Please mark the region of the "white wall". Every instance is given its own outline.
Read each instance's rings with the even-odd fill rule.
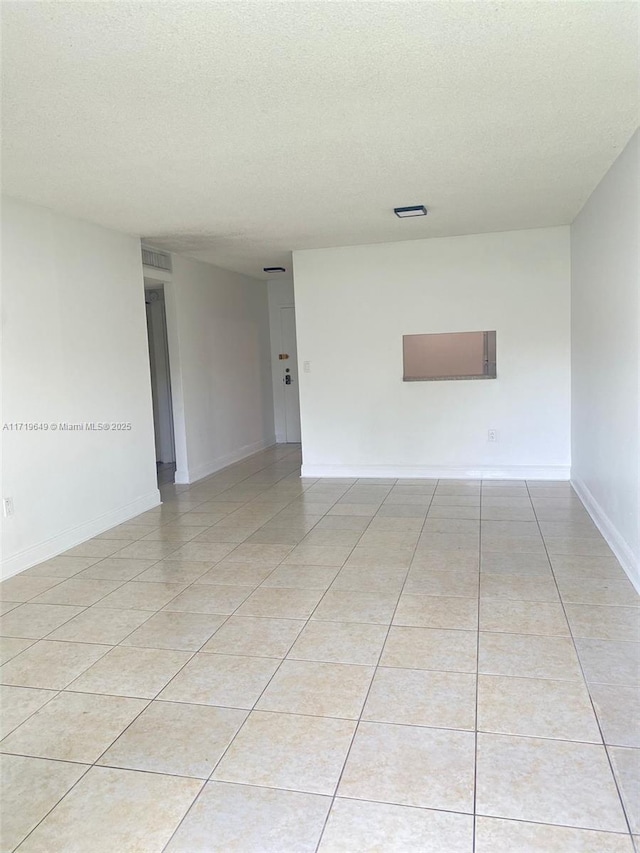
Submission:
[[[2,496],[14,499],[15,515],[2,521],[2,573],[5,577],[52,556],[159,503],[154,458],[154,443],[140,243],[137,239],[10,199],[3,199],[2,234],[3,331],[2,350],[3,422],[67,423],[86,422],[131,422],[131,431],[3,431]]]
[[[185,483],[193,482],[274,443],[273,398],[271,376],[268,301],[266,283],[178,255],[173,255],[173,270],[170,284],[165,284],[165,291],[176,440],[177,471],[176,482]]]
[[[284,386],[282,379],[282,363],[279,359],[281,338],[281,308],[294,307],[294,286],[292,280],[277,279],[268,281],[268,296],[271,348],[271,361],[274,407],[274,417],[276,442],[285,443],[287,439],[285,409]]]
[[[311,373],[300,373],[304,474],[308,476],[472,476],[568,478],[570,461],[570,284],[568,227],[293,252],[299,362],[311,361]],[[497,380],[402,383],[402,334],[497,330]],[[487,430],[498,430],[498,443],[487,443]]]
[[[572,432],[573,453],[572,479],[577,490],[624,567],[640,589],[640,395],[640,350],[639,189],[640,138],[637,132],[596,189],[571,227],[572,295]]]

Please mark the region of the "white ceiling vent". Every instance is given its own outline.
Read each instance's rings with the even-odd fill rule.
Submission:
[[[143,246],[142,247],[142,257],[143,265],[166,271],[171,272],[172,268],[171,261],[171,255],[168,253],[162,252]]]

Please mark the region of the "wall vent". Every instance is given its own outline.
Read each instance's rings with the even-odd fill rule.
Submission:
[[[142,245],[142,257],[143,265],[154,268],[170,272],[172,271],[171,258],[170,254],[146,247]]]

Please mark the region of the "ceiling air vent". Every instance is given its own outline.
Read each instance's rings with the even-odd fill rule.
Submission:
[[[144,265],[153,268],[171,272],[172,268],[171,261],[171,255],[168,253],[162,252],[143,246],[142,249],[142,260]]]

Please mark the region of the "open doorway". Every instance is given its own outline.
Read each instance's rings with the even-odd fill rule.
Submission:
[[[168,343],[164,289],[162,284],[150,284],[145,281],[145,297],[150,366],[157,471],[158,475],[158,485],[174,482],[176,466],[175,444]]]

